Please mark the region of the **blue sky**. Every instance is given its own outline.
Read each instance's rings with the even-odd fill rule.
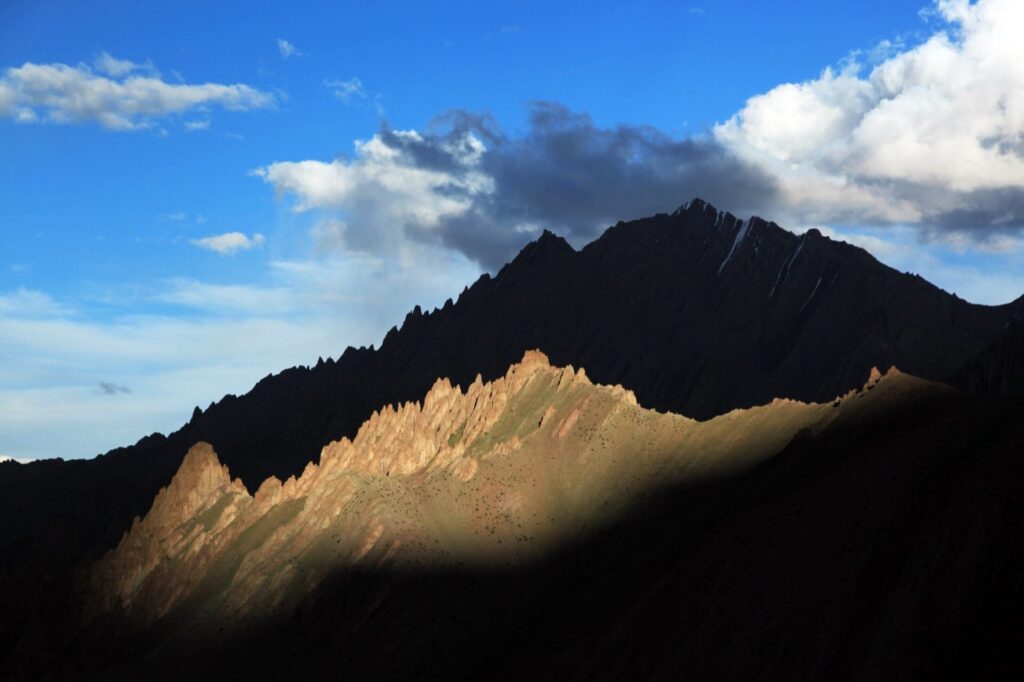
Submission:
[[[48,2],[0,3],[0,454],[18,457],[89,456],[185,422],[193,406],[245,391],[266,373],[378,341],[415,303],[431,308],[507,257],[545,226],[581,245],[614,221],[669,210],[698,193],[743,217],[755,212],[798,231],[813,226],[863,246],[898,269],[915,271],[972,301],[1001,304],[1024,293],[1018,230],[1024,205],[1024,56],[1016,46],[1023,15],[1014,0],[871,2],[529,3],[414,3]]]

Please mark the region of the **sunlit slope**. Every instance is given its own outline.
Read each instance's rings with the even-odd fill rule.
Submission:
[[[331,573],[353,567],[469,567],[513,565],[531,561],[569,540],[583,537],[666,485],[734,474],[780,452],[800,431],[855,418],[919,391],[945,390],[896,372],[873,376],[865,388],[826,405],[783,400],[702,422],[641,408],[629,390],[592,384],[581,369],[551,367],[544,355],[534,350],[494,383],[474,382],[465,393],[440,379],[423,400],[373,414],[354,438],[331,443],[298,479],[267,479],[252,497],[204,442],[192,447],[170,485],[159,493],[145,519],[136,521],[117,547],[95,566],[92,577],[97,595],[92,614],[119,613],[136,625],[157,622],[199,634],[207,627],[241,626],[297,603]]]

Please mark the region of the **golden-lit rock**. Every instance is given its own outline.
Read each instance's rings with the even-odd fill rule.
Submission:
[[[352,440],[344,438],[324,446],[318,463],[309,463],[299,478],[265,480],[253,496],[220,464],[210,444],[198,443],[188,452],[172,482],[158,494],[150,511],[92,571],[95,599],[91,614],[121,608],[138,622],[223,623],[293,605],[331,573],[362,564],[454,565],[528,562],[544,554],[564,540],[596,528],[659,485],[746,468],[781,450],[798,431],[845,412],[832,406],[784,400],[702,422],[641,408],[630,390],[592,384],[582,369],[552,367],[543,352],[529,351],[499,379],[485,384],[479,377],[464,391],[439,378],[422,401],[384,407],[371,415]],[[872,386],[886,383],[898,373],[872,373]]]

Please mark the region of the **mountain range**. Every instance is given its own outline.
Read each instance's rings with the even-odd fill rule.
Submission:
[[[212,641],[284,674],[290,664],[270,642],[326,648],[306,662],[317,675],[331,659],[399,678],[424,665],[458,676],[619,677],[642,665],[654,678],[697,668],[744,680],[758,670],[802,678],[912,677],[975,659],[1014,632],[1005,609],[1020,606],[1020,529],[1020,400],[1009,396],[1024,387],[1020,321],[1024,298],[996,308],[970,304],[914,276],[885,267],[864,250],[810,231],[798,236],[759,218],[740,220],[697,199],[670,213],[616,225],[579,251],[547,231],[494,276],[485,275],[434,312],[413,311],[374,348],[348,349],[339,357],[264,378],[244,397],[226,396],[168,436],[155,434],[95,459],[0,467],[0,608],[12,615],[0,624],[0,668],[14,678],[64,675],[79,660],[110,676],[103,663],[119,659],[125,679],[154,676],[174,660],[213,662]],[[505,651],[485,642],[486,604],[501,612]],[[832,630],[818,632],[813,609],[822,606],[838,618]],[[418,633],[432,614],[452,628],[450,636]],[[289,618],[301,622],[306,644],[288,638]],[[959,644],[964,656],[927,650],[937,642]],[[410,647],[398,656],[390,631],[403,632]],[[600,655],[612,646],[629,646],[626,659]],[[672,647],[651,628],[680,633]],[[540,627],[550,647],[522,634]],[[476,646],[460,660],[453,646]],[[873,367],[900,367],[882,377]]]

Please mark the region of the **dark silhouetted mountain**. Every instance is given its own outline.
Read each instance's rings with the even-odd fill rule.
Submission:
[[[348,349],[340,359],[267,377],[240,399],[230,395],[193,419],[172,442],[175,454],[165,480],[192,441],[210,441],[233,470],[251,487],[269,475],[297,475],[328,440],[351,434],[375,408],[421,397],[441,375],[465,387],[479,372],[486,381],[499,376],[529,348],[544,348],[554,363],[582,366],[600,383],[620,384],[635,392],[641,405],[702,419],[780,397],[823,401],[858,385],[872,366],[896,366],[916,376],[940,380],[995,341],[1022,301],[999,307],[973,306],[919,278],[886,267],[860,248],[828,239],[814,229],[799,237],[757,217],[743,222],[696,199],[675,213],[616,225],[579,252],[547,231],[493,277],[484,275],[454,302],[427,314],[416,307],[377,349]]]
[[[438,377],[446,376],[465,388],[479,373],[486,381],[501,375],[530,348],[543,348],[554,364],[582,366],[597,383],[625,385],[645,407],[701,418],[783,397],[822,401],[860,385],[871,366],[895,366],[923,378],[943,379],[996,342],[1023,302],[997,307],[971,305],[915,276],[885,267],[862,249],[826,238],[813,229],[799,237],[757,217],[743,222],[696,199],[675,212],[616,225],[579,251],[547,231],[494,276],[484,275],[453,302],[427,314],[416,307],[377,349],[348,349],[336,359],[266,377],[244,396],[226,396],[169,436],[154,435],[90,461],[49,461],[0,468],[0,611],[18,605],[18,592],[36,590],[50,595],[51,608],[67,596],[60,571],[38,574],[33,565],[95,557],[116,543],[135,516],[145,514],[157,490],[168,483],[189,447],[198,440],[212,443],[222,461],[251,489],[272,474],[282,479],[299,474],[328,441],[351,435],[376,408],[422,397]],[[0,623],[0,641],[11,642],[35,621],[32,611]]]

